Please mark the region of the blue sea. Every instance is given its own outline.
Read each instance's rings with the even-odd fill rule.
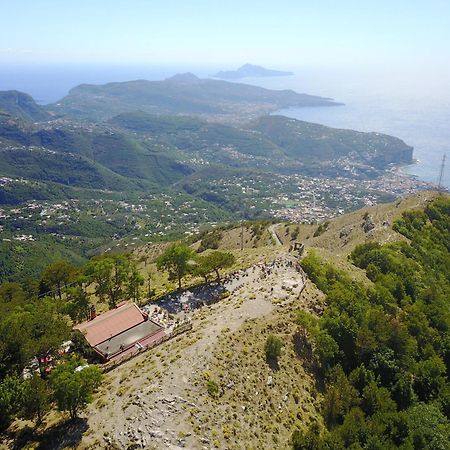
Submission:
[[[447,162],[444,174],[443,185],[450,189],[450,71],[406,67],[395,70],[391,68],[373,69],[366,68],[302,67],[294,70],[297,75],[285,77],[243,79],[242,82],[274,89],[292,89],[296,91],[333,98],[345,105],[336,107],[292,108],[276,112],[298,119],[340,128],[347,128],[362,131],[376,131],[397,136],[413,147],[416,164],[403,168],[407,172],[433,184],[437,182],[443,155],[447,153]],[[136,66],[73,66],[20,66],[2,67],[0,74],[0,90],[17,89],[31,94],[38,103],[45,104],[59,100],[73,87],[82,83],[100,84],[112,81],[123,81],[135,79],[162,79],[180,72],[191,71],[202,78],[224,67]]]
[[[281,114],[294,118],[338,128],[354,129],[360,131],[374,131],[388,134],[401,138],[408,144],[414,147],[413,157],[418,161],[414,164],[403,168],[405,172],[432,183],[438,182],[443,155],[447,155],[442,185],[450,189],[450,73],[446,72],[433,73],[419,72],[405,70],[396,72],[387,71],[332,69],[306,69],[291,77],[246,80],[249,82],[273,89],[293,89],[300,92],[333,98],[344,105],[333,107],[293,108],[277,111],[277,114]]]

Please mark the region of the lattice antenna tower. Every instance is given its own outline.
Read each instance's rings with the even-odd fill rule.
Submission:
[[[440,168],[440,172],[438,182],[438,188],[439,190],[442,189],[442,182],[444,174],[445,168],[446,154],[444,154],[442,160]]]

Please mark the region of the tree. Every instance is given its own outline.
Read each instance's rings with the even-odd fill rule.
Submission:
[[[23,380],[17,376],[8,376],[0,382],[0,430],[1,430],[7,427],[14,416],[19,412],[21,405],[21,401],[23,397]]]
[[[194,266],[195,252],[189,247],[183,244],[179,244],[175,243],[168,248],[156,261],[158,270],[166,270],[169,274],[169,280],[178,280],[178,289],[182,289],[182,279],[193,270]]]
[[[119,301],[125,297],[126,291],[125,289],[129,280],[131,268],[131,264],[129,258],[125,255],[114,255],[112,256],[104,256],[91,259],[86,266],[85,271],[86,276],[95,284],[95,292],[101,301],[108,299],[110,308],[115,307]]]
[[[204,279],[206,285],[209,282],[208,277],[212,270],[209,263],[208,259],[206,255],[204,255],[196,257],[196,264],[193,270],[193,275],[198,276],[205,278]]]
[[[155,289],[152,288],[153,275],[151,271],[150,271],[147,276],[147,280],[146,293],[147,300],[151,300],[153,297],[155,293]]]
[[[46,298],[29,304],[13,312],[0,321],[0,376],[2,372],[11,373],[20,373],[32,357],[45,355],[59,348],[62,342],[70,336],[70,329],[65,316],[60,314],[53,300]]]
[[[405,412],[410,434],[410,439],[412,444],[409,448],[440,450],[447,450],[450,439],[450,425],[448,420],[441,412],[436,405],[431,404],[419,403],[410,408]]]
[[[112,281],[110,285],[109,298],[110,296],[110,307],[115,307],[119,301],[123,299],[125,295],[125,291],[124,289],[127,284],[128,283],[131,269],[131,264],[130,260],[127,256],[123,255],[114,255],[112,258],[113,264],[112,277]]]
[[[69,263],[65,261],[58,261],[48,266],[44,271],[42,275],[42,280],[45,286],[46,286],[52,291],[52,295],[55,299],[55,289],[60,301],[62,298],[62,288],[66,286],[73,278],[76,271],[75,267]]]
[[[392,412],[396,410],[396,406],[395,402],[391,399],[390,395],[389,390],[383,387],[377,386],[376,382],[372,381],[363,389],[361,407],[365,414],[370,416],[377,413],[381,413]]]
[[[12,282],[6,282],[1,284],[0,285],[0,304],[2,310],[9,310],[18,304],[22,303],[25,298],[25,294],[20,284]]]
[[[319,450],[323,448],[322,442],[320,436],[320,430],[318,424],[314,422],[306,433],[299,430],[295,430],[292,436],[292,444],[293,450]]]
[[[205,256],[206,260],[206,264],[211,270],[215,272],[217,278],[217,282],[220,282],[220,272],[218,271],[231,267],[235,263],[235,259],[234,255],[228,252],[213,251]]]
[[[28,351],[30,347],[29,342],[28,328],[27,324],[29,320],[29,315],[24,311],[17,311],[0,320],[0,377],[4,376],[7,374],[20,373],[31,356]]]
[[[414,383],[414,388],[420,400],[424,401],[428,401],[438,398],[439,393],[446,383],[446,369],[445,365],[440,357],[434,356],[417,364],[416,375]]]
[[[336,355],[339,355],[340,353],[339,347],[335,340],[326,332],[326,330],[319,329],[315,336],[316,347],[320,362],[324,368],[328,368],[328,367],[335,359]]]
[[[82,282],[81,281],[78,285],[70,287],[66,289],[66,293],[68,302],[64,305],[63,311],[69,315],[74,322],[80,322],[89,319],[90,309],[91,305],[89,299],[89,295],[86,290]]]
[[[51,299],[45,299],[36,302],[29,307],[28,314],[27,332],[30,339],[28,345],[29,345],[28,352],[29,357],[44,355],[57,350],[63,342],[70,337],[70,328],[67,321],[67,317],[60,314],[57,307]]]
[[[42,421],[44,414],[49,410],[51,402],[51,390],[47,382],[41,378],[36,372],[31,379],[26,382],[23,397],[23,407],[22,414],[24,418],[31,419],[36,418],[36,424],[39,425]]]
[[[213,251],[205,255],[199,256],[196,259],[196,265],[193,272],[194,274],[202,277],[205,279],[205,283],[208,283],[208,276],[211,272],[215,272],[216,276],[217,282],[220,282],[220,270],[230,267],[235,263],[235,257],[230,253],[217,251]]]
[[[102,379],[102,374],[99,368],[95,365],[87,366],[83,360],[77,358],[73,358],[69,361],[59,366],[51,374],[50,379],[50,383],[53,390],[55,400],[59,410],[64,411],[68,411],[72,419],[76,418],[79,412],[89,404],[92,400],[92,394],[99,385]]]
[[[358,392],[348,379],[341,366],[337,366],[330,372],[330,377],[333,381],[329,384],[325,393],[323,407],[323,415],[329,427],[332,427],[343,422],[346,414],[354,407],[358,405],[360,401]]]
[[[129,277],[127,283],[127,293],[128,297],[132,299],[135,303],[139,303],[141,294],[140,288],[144,283],[144,278],[139,272],[135,264],[133,262],[131,269]]]
[[[107,257],[97,257],[90,260],[85,267],[85,273],[89,280],[93,283],[95,283],[95,293],[101,302],[105,302],[107,295],[110,290],[111,280],[111,274],[113,266],[113,262],[111,258]]]

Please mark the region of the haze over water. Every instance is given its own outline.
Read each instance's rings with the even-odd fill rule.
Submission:
[[[399,137],[414,148],[414,156],[419,163],[406,167],[405,171],[429,182],[437,183],[443,154],[447,153],[447,162],[442,185],[450,188],[450,78],[450,72],[402,70],[401,71],[340,69],[332,68],[291,68],[297,75],[288,77],[244,79],[239,81],[274,89],[292,89],[299,92],[330,97],[346,105],[334,107],[294,108],[277,112],[298,119],[340,128],[349,128],[361,131],[376,131]],[[193,67],[167,66],[161,67],[127,66],[75,66],[4,67],[0,75],[0,90],[15,89],[29,93],[41,104],[55,102],[64,96],[70,88],[82,83],[100,84],[112,81],[123,81],[135,79],[162,79],[180,72],[191,71],[202,77],[228,67]]]
[[[412,71],[405,71],[400,74],[386,71],[382,72],[328,69],[299,69],[296,76],[279,78],[246,80],[255,84],[274,89],[290,88],[300,92],[331,97],[346,105],[335,107],[301,108],[291,108],[277,113],[298,119],[339,128],[348,128],[360,131],[374,131],[388,134],[401,138],[408,144],[414,147],[414,158],[418,160],[417,164],[405,167],[404,171],[431,183],[437,183],[443,154],[448,156],[442,184],[450,189],[450,73],[426,74],[421,71],[420,78]]]

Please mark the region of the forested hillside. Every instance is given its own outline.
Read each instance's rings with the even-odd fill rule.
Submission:
[[[334,161],[340,158],[346,158],[360,161],[380,169],[391,163],[411,163],[413,148],[407,145],[400,139],[378,133],[363,133],[350,130],[336,129],[317,124],[310,123],[288,118],[283,116],[276,116],[272,115],[259,118],[251,124],[251,128],[258,131],[268,139],[280,147],[288,157],[303,161],[305,165],[314,162],[325,162]]]
[[[321,261],[312,251],[301,263],[309,276],[326,295],[327,308],[320,320],[301,312],[298,316],[298,327],[304,331],[306,340],[311,342],[326,385],[322,410],[324,429],[317,425],[293,434],[294,449],[395,448],[412,448],[447,449],[450,437],[449,400],[450,347],[449,341],[450,314],[448,301],[450,297],[449,275],[450,271],[450,202],[447,197],[435,201],[424,210],[407,212],[394,225],[394,229],[406,237],[408,241],[382,245],[372,242],[357,246],[351,254],[351,261],[357,266],[364,269],[373,284],[368,288],[352,280],[348,274],[337,270],[326,261]]]

